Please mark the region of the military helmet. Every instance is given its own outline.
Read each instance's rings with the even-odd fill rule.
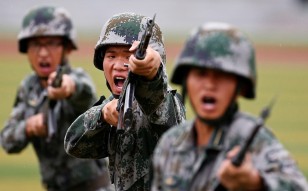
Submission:
[[[184,79],[185,81],[190,67],[207,68],[214,69],[229,73],[234,74],[240,77],[242,85],[241,88],[241,94],[245,97],[250,99],[255,98],[256,75],[254,47],[250,41],[240,32],[234,27],[226,23],[212,22],[203,24],[200,28],[193,30],[175,64],[175,68],[170,81],[176,84],[182,84]]]
[[[102,28],[99,39],[95,47],[94,58],[94,64],[97,69],[103,70],[103,61],[105,53],[106,47],[109,45],[132,45],[133,42],[137,40],[141,40],[142,35],[143,35],[147,25],[147,21],[151,18],[137,14],[133,13],[121,13],[113,16],[106,22]],[[155,23],[153,28],[153,32],[149,44],[154,50],[158,51],[162,59],[162,62],[165,63],[166,61],[165,47],[164,46],[162,33],[159,26]]]
[[[27,41],[31,38],[37,37],[52,36],[60,36],[66,39],[73,49],[77,49],[76,40],[76,33],[73,26],[70,16],[67,10],[61,7],[44,6],[44,7],[35,8],[29,11],[23,20],[22,24],[22,28],[18,36],[19,46],[19,51],[23,53],[27,53]]]

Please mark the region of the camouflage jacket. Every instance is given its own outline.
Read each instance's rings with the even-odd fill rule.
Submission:
[[[152,191],[161,190],[184,191],[192,190],[196,191],[203,190],[214,191],[219,182],[216,177],[217,170],[225,156],[227,151],[237,145],[241,144],[248,136],[256,123],[256,118],[240,112],[237,112],[231,124],[227,126],[219,128],[223,133],[221,147],[216,147],[220,145],[214,145],[211,147],[196,147],[195,142],[196,140],[192,122],[187,122],[175,128],[171,129],[162,136],[153,154],[153,165],[154,170],[152,186]],[[263,179],[268,191],[275,191],[290,190],[303,191],[308,189],[307,182],[288,152],[282,145],[266,127],[262,127],[255,138],[251,148],[253,164],[258,170]],[[218,151],[217,154],[208,152],[210,149]]]
[[[26,119],[31,116],[40,112],[48,101],[46,98],[42,103],[39,103],[46,90],[40,85],[38,77],[34,74],[27,76],[22,82],[18,91],[13,110],[1,133],[1,143],[3,148],[9,153],[20,153],[29,143],[32,144],[39,161],[42,181],[44,186],[48,188],[53,188],[57,190],[65,190],[70,187],[75,185],[97,177],[107,170],[107,161],[101,160],[101,161],[77,159],[68,155],[64,149],[64,136],[69,126],[80,114],[93,105],[96,99],[96,96],[93,83],[89,77],[81,68],[71,70],[68,66],[66,70],[70,70],[70,75],[76,83],[76,92],[68,99],[57,101],[60,107],[57,107],[57,129],[53,137],[49,141],[45,138],[38,137],[28,138],[25,133]]]
[[[152,81],[144,81],[140,78],[136,79],[135,99],[133,103],[133,119],[132,126],[123,132],[105,122],[102,118],[102,108],[115,97],[112,96],[105,100],[99,105],[91,108],[82,115],[72,124],[67,133],[65,140],[65,145],[66,151],[74,156],[84,158],[98,158],[109,157],[110,163],[109,167],[112,179],[117,190],[150,190],[150,176],[149,171],[151,163],[151,157],[155,146],[162,133],[172,126],[181,123],[185,118],[184,106],[173,90],[169,90],[165,69],[159,71],[157,77]]]

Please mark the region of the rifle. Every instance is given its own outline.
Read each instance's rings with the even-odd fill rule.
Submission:
[[[57,103],[57,100],[48,99],[48,105],[47,114],[45,111],[45,124],[47,124],[48,130],[48,134],[47,141],[50,141],[51,138],[54,134],[56,130],[56,119],[54,111],[54,109]],[[52,87],[57,88],[61,87],[63,74],[65,73],[65,70],[62,64],[60,64],[57,69],[56,72],[56,76],[51,85]]]
[[[259,130],[264,124],[264,123],[269,116],[272,108],[276,100],[276,97],[272,99],[268,106],[264,107],[261,112],[259,117],[253,130],[246,141],[241,148],[241,149],[237,155],[231,159],[231,163],[235,166],[237,167],[241,166],[246,154],[256,135]],[[216,191],[225,191],[227,190],[223,185],[219,183],[215,190]]]
[[[56,72],[56,76],[52,83],[52,87],[56,88],[61,87],[62,81],[62,77],[65,72],[64,67],[62,65],[62,64],[58,66]]]
[[[126,129],[130,127],[132,123],[133,113],[132,105],[134,97],[135,87],[134,79],[135,77],[133,73],[129,71],[128,76],[125,83],[119,99],[117,107],[117,111],[119,111],[119,116],[118,129],[122,129],[122,124],[124,121],[124,129]],[[147,22],[147,26],[136,51],[134,55],[137,59],[142,60],[145,58],[146,54],[146,50],[148,46],[150,39],[152,35],[153,26],[155,25],[155,18],[156,14],[154,14],[153,19],[149,19]],[[123,122],[122,120],[123,117]]]

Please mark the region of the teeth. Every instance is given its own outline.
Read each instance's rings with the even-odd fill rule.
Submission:
[[[124,80],[126,78],[120,77],[115,77],[115,79],[120,80]]]

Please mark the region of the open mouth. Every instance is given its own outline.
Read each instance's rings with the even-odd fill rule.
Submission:
[[[38,65],[42,68],[50,68],[50,64],[47,62],[42,62]]]
[[[117,87],[122,88],[124,84],[126,78],[122,77],[115,77],[114,79],[114,83]]]
[[[38,68],[40,73],[42,73],[40,74],[46,76],[49,75],[52,71],[53,73],[52,69],[51,64],[48,62],[40,62],[38,66],[40,67]]]
[[[205,96],[202,98],[202,102],[206,109],[214,109],[215,106],[217,101],[214,97]]]
[[[216,100],[215,98],[211,97],[209,97],[205,96],[204,98],[203,96],[202,102],[205,104],[215,104]]]

